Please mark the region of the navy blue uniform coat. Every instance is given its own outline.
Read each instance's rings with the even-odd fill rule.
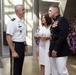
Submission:
[[[57,17],[53,19],[54,21],[52,26],[50,30],[51,30],[52,36],[52,40],[50,41],[50,45],[49,49],[50,55],[51,57],[52,50],[58,51],[57,52],[57,57],[68,56],[70,52],[69,46],[67,41],[67,37],[69,32],[69,24],[67,20],[65,19],[67,18],[61,17],[58,15]]]

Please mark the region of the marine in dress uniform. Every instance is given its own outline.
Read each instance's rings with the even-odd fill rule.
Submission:
[[[67,59],[70,52],[69,46],[67,41],[67,37],[69,32],[69,24],[67,20],[66,19],[66,18],[60,16],[59,13],[59,8],[56,6],[54,6],[51,10],[50,12],[49,10],[49,14],[55,15],[51,18],[53,18],[53,23],[50,30],[52,34],[52,40],[50,42],[49,52],[52,68],[52,75],[69,75],[69,74],[66,67]]]
[[[56,50],[57,52],[57,57],[66,56],[69,54],[69,46],[67,41],[67,37],[69,32],[69,24],[67,20],[63,17],[59,17],[61,16],[60,15],[56,16],[55,20],[54,18],[53,21],[54,21],[52,26],[51,26],[52,40],[50,42],[50,48],[49,49],[51,53],[53,51],[51,50]],[[53,56],[51,54],[50,52],[50,56]]]
[[[23,5],[17,5],[15,9],[16,13],[16,16],[10,20],[8,24],[7,23],[6,37],[10,50],[10,56],[11,68],[10,66],[11,72],[10,70],[10,75],[22,75],[22,71],[23,63],[26,49],[25,51],[25,48],[27,46],[26,41],[26,24],[25,26],[24,21],[22,17],[23,17],[24,13],[24,9]]]

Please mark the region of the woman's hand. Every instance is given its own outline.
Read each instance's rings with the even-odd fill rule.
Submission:
[[[46,41],[46,39],[47,41],[46,36],[41,36],[41,40],[44,41]]]

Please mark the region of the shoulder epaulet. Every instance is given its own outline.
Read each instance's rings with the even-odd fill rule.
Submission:
[[[14,21],[15,19],[16,18],[12,18],[11,21]]]

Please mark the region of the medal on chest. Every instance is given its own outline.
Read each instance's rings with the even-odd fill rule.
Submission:
[[[52,26],[53,27],[57,27],[58,25],[58,21],[54,21],[54,22]]]

